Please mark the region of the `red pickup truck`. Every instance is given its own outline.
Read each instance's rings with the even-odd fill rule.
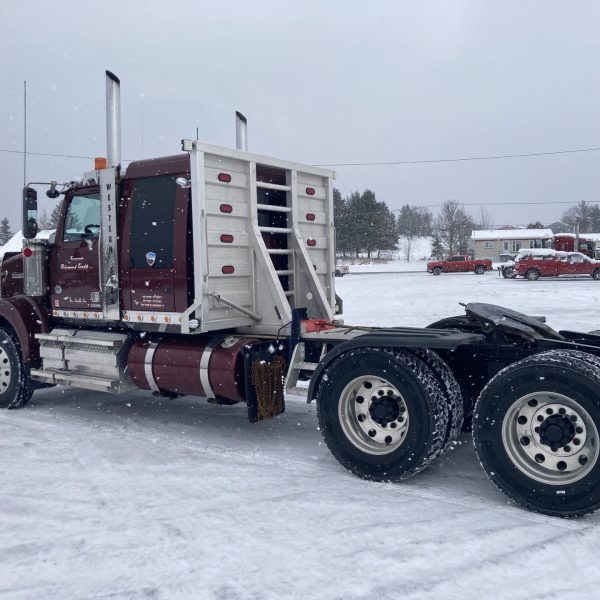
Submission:
[[[544,250],[533,250],[529,253],[521,253],[515,260],[514,268],[517,274],[529,280],[536,280],[542,277],[575,276],[584,275],[591,276],[595,279],[600,279],[600,261],[594,260],[578,252],[562,252],[542,249]]]
[[[443,272],[449,273],[464,272],[473,272],[479,275],[491,270],[492,266],[491,260],[487,259],[472,259],[468,256],[464,255],[455,255],[447,258],[441,261],[432,261],[427,263],[427,271],[435,275],[439,275]]]

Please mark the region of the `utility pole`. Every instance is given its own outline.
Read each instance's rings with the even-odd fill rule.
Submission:
[[[24,141],[23,164],[23,186],[25,187],[27,184],[26,176],[27,160],[27,83],[25,79],[24,84]]]

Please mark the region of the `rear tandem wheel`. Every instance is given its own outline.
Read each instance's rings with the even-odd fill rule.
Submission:
[[[362,477],[373,480],[403,480],[422,470],[440,454],[455,431],[454,421],[450,432],[448,427],[449,403],[441,380],[425,362],[410,352],[403,350],[369,347],[351,350],[337,357],[325,369],[317,386],[318,415],[321,432],[330,451],[343,466]]]
[[[511,365],[496,375],[483,390],[476,404],[473,433],[475,446],[482,465],[490,478],[505,494],[528,509],[555,516],[570,517],[585,515],[600,508],[600,357],[577,351],[554,350],[534,355]]]

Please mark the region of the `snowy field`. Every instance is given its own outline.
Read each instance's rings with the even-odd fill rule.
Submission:
[[[57,388],[38,392],[26,409],[0,412],[0,495],[0,599],[255,599],[494,599],[597,598],[600,584],[600,514],[573,521],[536,515],[513,505],[488,481],[479,466],[468,437],[425,472],[402,484],[367,483],[347,473],[330,455],[317,430],[315,407],[298,398],[288,398],[288,412],[270,422],[249,425],[243,407],[215,407],[196,399],[158,400],[142,392],[120,397]],[[351,274],[336,280],[339,294],[344,298],[346,323],[381,325],[425,325],[439,318],[463,312],[457,302],[488,301],[547,317],[549,324],[559,328],[600,329],[600,283],[590,278],[533,282],[499,279],[496,273],[431,276],[425,273],[394,273]]]

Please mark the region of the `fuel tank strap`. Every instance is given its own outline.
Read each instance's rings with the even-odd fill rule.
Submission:
[[[160,392],[159,388],[154,378],[152,370],[152,366],[154,354],[156,349],[159,344],[152,342],[148,345],[144,360],[144,371],[148,384],[150,388],[153,392]]]
[[[212,353],[217,346],[224,340],[226,336],[216,336],[208,342],[202,354],[199,367],[200,381],[206,398],[214,398],[216,397],[210,383],[209,374],[209,364]]]

